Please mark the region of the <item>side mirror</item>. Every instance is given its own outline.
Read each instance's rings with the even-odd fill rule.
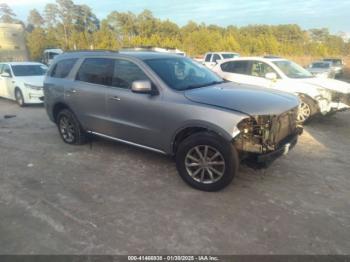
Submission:
[[[8,78],[12,76],[7,72],[3,72],[1,75],[1,77],[8,77]]]
[[[153,91],[151,82],[147,80],[142,80],[140,81],[136,81],[132,82],[132,86],[131,87],[132,92],[139,93],[147,94],[151,94],[155,91]]]
[[[273,72],[269,72],[271,73],[267,73],[265,76],[266,79],[271,80],[276,80],[277,78],[277,74]]]

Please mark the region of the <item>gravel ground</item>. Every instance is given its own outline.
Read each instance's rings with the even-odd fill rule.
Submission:
[[[339,113],[329,117],[317,118],[307,126],[296,147],[287,155],[277,160],[267,169],[255,170],[246,166],[240,166],[240,173],[231,185],[221,192],[213,193],[200,192],[189,187],[178,176],[173,161],[167,157],[111,141],[95,139],[92,144],[81,146],[69,146],[62,142],[54,125],[49,121],[43,108],[39,106],[20,108],[12,102],[0,98],[0,254],[170,254],[180,253],[215,254],[350,254],[350,165],[349,161],[350,147],[350,112]],[[16,115],[5,120],[4,115]]]

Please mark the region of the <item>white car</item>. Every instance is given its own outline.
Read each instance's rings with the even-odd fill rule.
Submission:
[[[27,104],[38,104],[43,103],[44,98],[43,89],[43,84],[45,75],[47,70],[47,66],[43,64],[34,62],[11,62],[7,63],[0,63],[0,97],[1,97],[17,101],[20,106],[24,106]]]
[[[238,53],[232,52],[208,52],[210,53],[206,53],[204,57],[203,63],[206,67],[211,68],[215,67],[217,64],[223,60],[228,59],[236,58],[240,56]]]
[[[331,112],[345,110],[350,108],[350,84],[345,82],[332,79],[324,79],[315,77],[309,72],[302,67],[295,63],[286,59],[278,58],[245,57],[227,60],[220,63],[212,69],[226,80],[238,83],[248,84],[285,91],[298,95],[301,102],[298,117],[299,122],[305,122],[312,116],[318,113],[325,115]]]
[[[47,65],[50,66],[53,61],[55,57],[63,53],[63,51],[64,50],[56,48],[58,49],[45,49],[43,52],[42,62]]]

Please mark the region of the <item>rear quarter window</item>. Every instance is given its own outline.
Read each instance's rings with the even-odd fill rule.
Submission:
[[[54,67],[51,72],[50,76],[56,78],[63,78],[67,77],[70,72],[78,59],[67,59],[57,62],[54,66]]]

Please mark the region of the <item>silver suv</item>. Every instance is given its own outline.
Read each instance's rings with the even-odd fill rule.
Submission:
[[[222,189],[229,184],[238,170],[240,160],[247,158],[260,162],[265,162],[287,153],[295,144],[302,129],[298,127],[295,121],[299,102],[297,97],[286,93],[225,82],[210,70],[188,58],[175,55],[150,52],[123,52],[95,51],[65,53],[57,57],[50,68],[44,83],[45,105],[50,119],[57,124],[62,139],[69,144],[81,144],[85,142],[89,134],[95,135],[129,144],[175,157],[177,168],[183,180],[193,187],[205,191],[214,191]]]

